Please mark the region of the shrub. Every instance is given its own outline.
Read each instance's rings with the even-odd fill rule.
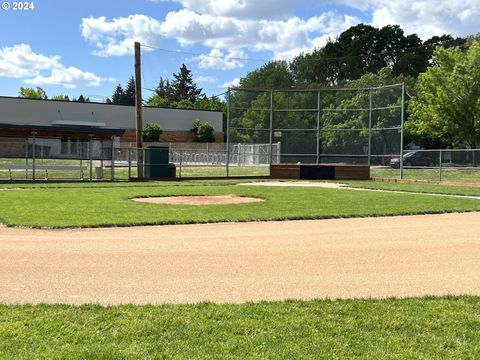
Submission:
[[[159,140],[160,136],[163,132],[159,125],[154,123],[148,123],[143,130],[143,141],[146,142],[155,142]]]
[[[194,125],[192,129],[190,130],[193,132],[194,138],[194,142],[215,142],[214,129],[212,125],[211,125],[207,122],[202,122],[198,119],[194,121]]]

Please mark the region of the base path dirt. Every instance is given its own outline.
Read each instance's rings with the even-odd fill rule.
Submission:
[[[0,303],[59,303],[76,304],[89,303],[112,304],[133,303],[138,304],[189,303],[207,300],[217,302],[236,302],[293,299],[412,296],[457,294],[480,295],[480,213],[304,221],[241,223],[70,230],[40,230],[0,228]]]

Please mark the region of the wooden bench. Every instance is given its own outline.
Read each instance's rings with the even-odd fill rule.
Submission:
[[[319,163],[321,164],[311,164],[307,163],[295,164],[281,163],[283,164],[272,164],[270,167],[270,178],[287,179],[298,179],[321,180],[333,179],[338,180],[370,180],[370,166],[366,165],[354,165],[337,163],[333,164]]]
[[[84,166],[55,165],[35,165],[35,171],[40,170],[45,170],[45,180],[48,180],[48,171],[58,170],[62,171],[80,171],[80,179],[84,180],[84,172],[88,168]],[[3,169],[7,169],[9,172],[9,180],[12,180],[12,170],[23,170],[27,171],[29,170],[33,170],[33,165],[27,165],[11,164],[2,166]]]

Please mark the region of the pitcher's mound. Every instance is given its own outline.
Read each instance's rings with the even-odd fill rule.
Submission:
[[[248,197],[242,197],[235,195],[220,195],[218,196],[181,196],[159,197],[140,198],[136,198],[132,199],[134,201],[148,203],[162,204],[183,205],[206,205],[229,204],[236,204],[258,202],[264,201],[263,199]]]

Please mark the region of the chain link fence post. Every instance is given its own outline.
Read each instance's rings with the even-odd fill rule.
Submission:
[[[316,137],[316,163],[319,164],[320,158],[320,127],[321,107],[321,94],[319,89],[317,92],[317,115],[316,122],[317,120]]]
[[[229,173],[230,149],[230,126],[231,116],[230,112],[231,112],[230,106],[231,98],[231,90],[229,86],[227,93],[227,122],[226,127],[227,135],[226,148],[227,146],[226,153],[226,163],[225,161],[226,167],[226,176],[229,177]]]
[[[405,106],[405,83],[402,83],[401,98],[401,126],[400,133],[401,131],[400,142],[400,179],[404,179],[403,158],[404,137],[404,126]]]
[[[272,161],[272,154],[273,134],[273,94],[274,94],[273,90],[274,89],[270,90],[270,109],[269,128],[269,164],[271,167]]]
[[[182,178],[182,165],[183,151],[182,149],[178,150],[180,151],[179,168],[179,178]]]
[[[32,180],[35,181],[36,177],[36,136],[37,133],[36,132],[32,132]]]
[[[128,180],[132,179],[131,178],[131,173],[132,159],[131,152],[132,148],[131,143],[129,143],[128,154],[127,153],[128,161]]]
[[[439,180],[441,183],[442,179],[442,149],[440,149],[439,154]]]
[[[29,143],[28,139],[29,138],[25,139],[25,166],[26,164],[25,173],[25,179],[28,180],[28,147]],[[11,170],[10,172],[10,179],[8,180],[12,180],[11,174]]]
[[[372,117],[373,97],[373,91],[371,87],[369,90],[369,100],[368,121],[368,166],[371,166],[371,156],[372,136]]]
[[[112,154],[111,159],[111,180],[114,181],[115,179],[115,138],[113,135],[111,138],[112,145],[111,143],[111,150]]]
[[[89,178],[91,182],[93,179],[93,136],[94,136],[93,134],[89,134],[89,174]]]

